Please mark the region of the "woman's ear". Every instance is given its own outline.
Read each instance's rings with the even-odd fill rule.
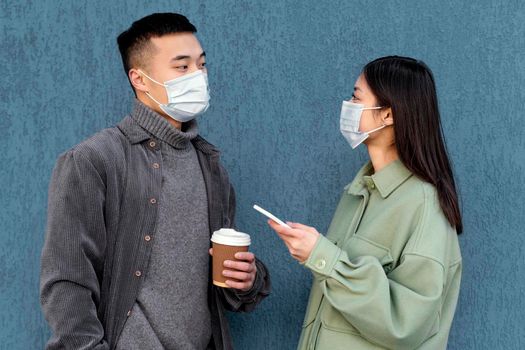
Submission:
[[[392,110],[390,106],[382,111],[382,121],[384,125],[389,126],[394,124],[394,120]]]
[[[143,74],[141,74],[141,71],[134,68],[133,68],[129,70],[128,75],[130,81],[132,85],[135,89],[136,91],[149,92],[149,88],[148,87],[145,83]]]

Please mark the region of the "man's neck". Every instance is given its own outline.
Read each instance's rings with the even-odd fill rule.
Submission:
[[[160,108],[158,104],[150,99],[147,95],[143,94],[138,94],[136,98],[149,108],[151,109],[160,115],[167,120],[170,124],[171,125],[179,130],[183,129],[182,128],[182,123],[173,119],[163,111]]]

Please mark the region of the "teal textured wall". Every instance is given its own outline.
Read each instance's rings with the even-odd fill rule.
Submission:
[[[237,349],[293,349],[299,337],[311,276],[288,256],[284,246],[250,205],[256,201],[284,219],[304,222],[325,231],[343,187],[366,159],[365,148],[353,152],[338,132],[338,116],[341,100],[350,96],[353,82],[363,65],[371,59],[388,54],[410,55],[425,61],[435,72],[445,134],[460,188],[465,227],[461,242],[465,268],[460,300],[450,339],[449,349],[525,349],[525,260],[524,255],[525,131],[525,3],[521,1],[315,1],[121,1],[14,1],[0,0],[0,177],[1,181],[0,212],[0,349],[41,349],[50,334],[38,303],[39,257],[44,237],[47,190],[50,174],[57,155],[102,128],[115,124],[130,110],[132,95],[121,67],[114,38],[134,20],[152,12],[177,11],[187,15],[197,28],[208,58],[213,105],[201,121],[201,133],[223,150],[223,158],[238,192],[238,227],[253,235],[253,250],[265,261],[273,273],[274,291],[254,314],[230,316]]]

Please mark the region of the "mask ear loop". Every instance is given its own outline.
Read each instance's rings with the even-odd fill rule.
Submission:
[[[149,92],[145,92],[146,95],[160,106],[161,106],[165,105],[159,102],[154,98],[153,97]]]
[[[152,78],[142,71],[143,70],[138,69],[139,72],[153,82],[159,85],[166,87],[166,84],[161,83],[156,80]]]
[[[386,127],[388,125],[384,124],[383,125],[379,127],[366,132],[366,133],[370,135],[370,134],[380,130]]]
[[[386,127],[387,126],[383,120],[382,122],[382,126],[379,127],[365,132],[366,133],[369,135]],[[385,107],[379,106],[375,107],[366,107],[361,110],[378,110],[383,108]]]
[[[142,70],[138,69],[139,73],[146,77],[153,82],[164,87],[166,87],[166,85],[161,83],[150,77],[145,73]],[[161,106],[165,105],[161,103],[156,100],[149,92],[145,92],[146,95],[152,100],[160,106]]]

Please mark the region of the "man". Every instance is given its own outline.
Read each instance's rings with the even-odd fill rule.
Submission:
[[[196,29],[183,15],[162,12],[139,19],[117,38],[125,70],[136,96],[133,112],[115,127],[103,130],[59,157],[50,184],[47,234],[42,254],[41,304],[53,332],[46,349],[232,349],[232,344],[223,310],[250,311],[269,293],[270,283],[266,267],[251,253],[238,253],[235,261],[225,261],[228,289],[212,285],[210,275],[210,234],[221,227],[234,227],[235,197],[226,172],[220,163],[218,150],[199,136],[195,117],[206,112],[209,100],[204,51],[195,35]]]

